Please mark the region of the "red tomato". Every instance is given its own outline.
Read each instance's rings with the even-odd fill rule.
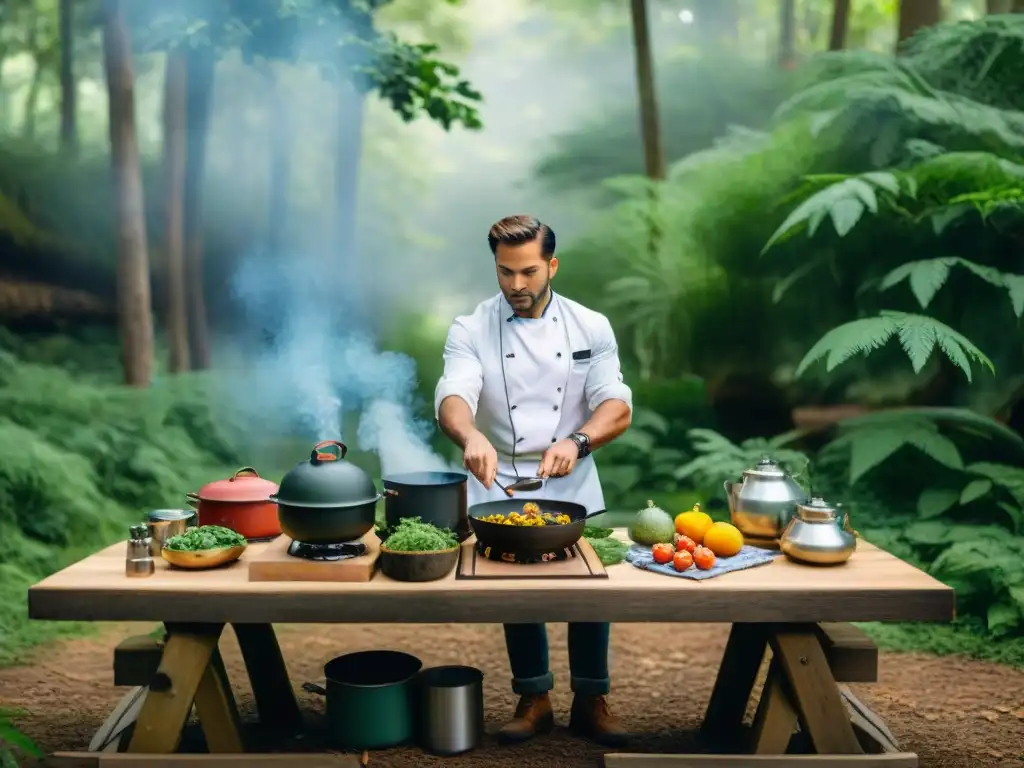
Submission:
[[[660,564],[665,564],[671,561],[673,557],[674,551],[673,547],[669,544],[665,543],[654,544],[652,551],[654,561]]]
[[[675,553],[673,560],[673,567],[678,571],[685,571],[694,565],[693,557],[689,551],[681,550]]]
[[[690,537],[684,535],[677,537],[676,546],[676,551],[678,552],[685,551],[692,554],[697,545]]]
[[[714,565],[716,559],[714,553],[708,548],[701,546],[695,550],[693,557],[695,563],[698,569],[705,570],[710,570]]]

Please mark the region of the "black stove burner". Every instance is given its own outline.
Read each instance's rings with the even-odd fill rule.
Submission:
[[[315,561],[338,561],[360,556],[366,553],[367,549],[366,545],[359,541],[351,542],[320,544],[294,541],[290,544],[287,553],[292,556]]]
[[[476,545],[476,550],[480,555],[488,560],[521,564],[529,564],[554,561],[563,561],[577,557],[575,547],[564,549],[559,552],[525,553],[504,552],[491,547],[485,547],[478,541]]]

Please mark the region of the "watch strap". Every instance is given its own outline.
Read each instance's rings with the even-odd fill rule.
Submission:
[[[587,435],[581,432],[573,432],[568,437],[576,443],[578,450],[578,458],[583,458],[590,453],[590,441]]]

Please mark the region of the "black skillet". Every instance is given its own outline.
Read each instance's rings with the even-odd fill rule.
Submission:
[[[498,551],[522,554],[557,552],[572,546],[581,538],[587,519],[602,514],[605,510],[588,514],[584,506],[572,502],[538,499],[508,499],[491,501],[473,505],[468,510],[469,521],[479,543],[485,547],[491,547]],[[571,522],[563,525],[550,524],[543,526],[516,526],[484,521],[479,518],[495,514],[507,515],[513,512],[521,512],[527,502],[536,503],[542,513],[570,515]]]

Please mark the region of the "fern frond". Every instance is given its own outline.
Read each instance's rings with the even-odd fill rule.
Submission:
[[[997,439],[1013,452],[1018,458],[1024,461],[1024,437],[991,417],[961,408],[945,407],[908,407],[867,413],[845,419],[839,422],[838,427],[843,431],[888,424],[895,418],[912,418],[933,421],[964,432],[985,437],[989,439]]]
[[[898,337],[902,348],[909,358],[916,373],[924,368],[936,344],[952,362],[964,372],[969,381],[973,380],[971,361],[980,363],[994,372],[994,366],[989,358],[969,340],[947,325],[927,316],[891,311],[882,311],[878,317],[859,319],[839,326],[826,333],[807,353],[797,368],[796,376],[801,376],[811,364],[827,355],[826,370],[831,371],[857,354],[867,355],[883,346],[894,336]]]
[[[940,432],[936,424],[925,419],[903,416],[892,416],[888,420],[854,429],[849,430],[825,447],[829,450],[849,447],[850,454],[849,477],[852,484],[904,447],[909,445],[947,467],[959,470],[964,468],[963,460],[954,442]]]
[[[947,282],[952,266],[960,266],[995,287],[1007,290],[1015,315],[1020,318],[1024,311],[1024,275],[1004,273],[994,268],[957,257],[941,257],[937,258],[907,262],[892,270],[883,277],[879,285],[879,290],[884,291],[908,279],[911,289],[921,308],[926,308],[939,290]]]
[[[812,237],[826,216],[830,217],[837,234],[842,238],[855,226],[865,212],[878,213],[879,199],[876,189],[892,194],[898,193],[901,188],[899,178],[891,172],[873,172],[845,178],[813,193],[795,208],[773,234],[762,250],[762,254],[778,243],[792,236],[800,230],[806,229],[808,237]]]

